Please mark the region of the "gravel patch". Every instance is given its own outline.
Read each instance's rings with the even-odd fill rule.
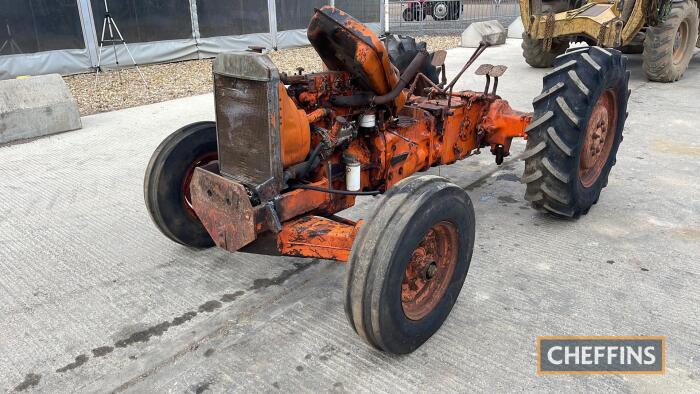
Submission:
[[[164,64],[141,66],[140,69],[148,86],[146,90],[136,68],[131,68],[99,74],[95,86],[95,74],[82,74],[63,77],[78,102],[81,115],[87,115],[154,103],[212,92],[213,84],[211,71],[212,59],[205,59]],[[270,56],[281,72],[296,73],[298,67],[303,67],[306,72],[317,72],[322,70],[322,62],[312,47],[303,47],[270,52]],[[459,36],[424,36],[416,39],[427,42],[429,51],[459,47]]]

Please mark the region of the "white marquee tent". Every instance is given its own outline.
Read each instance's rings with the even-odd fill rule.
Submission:
[[[143,64],[205,58],[214,56],[222,51],[243,50],[252,45],[270,48],[287,48],[307,44],[305,29],[314,9],[329,4],[339,7],[377,30],[383,25],[382,0],[107,0],[110,13],[127,42],[137,62]],[[105,14],[105,0],[0,0],[0,80],[23,75],[35,75],[51,73],[69,74],[90,71],[98,64],[99,45]],[[108,67],[115,64],[114,50],[110,48],[104,52],[101,64]],[[117,46],[117,57],[122,65],[132,64],[123,46]]]

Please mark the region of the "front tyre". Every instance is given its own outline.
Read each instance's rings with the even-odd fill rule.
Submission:
[[[362,226],[354,243],[348,263],[345,308],[349,322],[358,334],[373,347],[390,353],[403,354],[416,350],[439,329],[449,314],[460,292],[468,271],[473,249],[475,230],[475,218],[472,203],[464,190],[442,178],[434,176],[409,177],[396,185],[385,194],[368,222]]]
[[[628,83],[630,74],[627,70],[627,60],[619,51],[594,47],[584,47],[569,51],[555,60],[554,69],[544,77],[543,92],[533,100],[534,111],[533,119],[527,130],[528,136],[523,181],[527,186],[526,197],[536,209],[544,210],[559,216],[574,217],[587,213],[591,206],[598,201],[601,191],[607,184],[609,174],[616,161],[616,157],[626,119],[627,100],[629,96]]]
[[[203,166],[218,160],[216,130],[216,124],[212,122],[198,122],[179,129],[165,139],[158,147],[152,156],[146,171],[144,183],[144,194],[146,207],[157,228],[166,236],[176,242],[189,247],[204,248],[214,246],[214,242],[209,235],[197,216],[192,206],[189,184],[196,167]]]

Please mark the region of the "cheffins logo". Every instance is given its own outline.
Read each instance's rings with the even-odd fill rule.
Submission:
[[[656,336],[545,336],[538,338],[538,363],[537,374],[665,374],[665,337]]]

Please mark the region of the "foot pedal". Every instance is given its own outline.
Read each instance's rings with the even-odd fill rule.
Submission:
[[[492,76],[494,78],[494,82],[493,89],[491,94],[495,95],[497,90],[498,82],[498,78],[502,76],[505,72],[507,70],[507,66],[501,65],[481,64],[483,65],[479,66],[475,72],[476,75],[482,75],[486,76],[486,86],[483,94],[488,94],[489,89]]]
[[[439,50],[434,52],[432,57],[431,64],[436,67],[439,67],[444,66],[447,54],[448,53],[444,50]]]
[[[489,75],[489,74],[494,67],[493,65],[489,64],[483,64],[479,66],[475,72],[475,75],[479,75],[480,76],[485,75]]]
[[[492,67],[488,73],[489,76],[496,78],[500,77],[505,73],[508,68],[507,66],[503,65],[497,65]]]

